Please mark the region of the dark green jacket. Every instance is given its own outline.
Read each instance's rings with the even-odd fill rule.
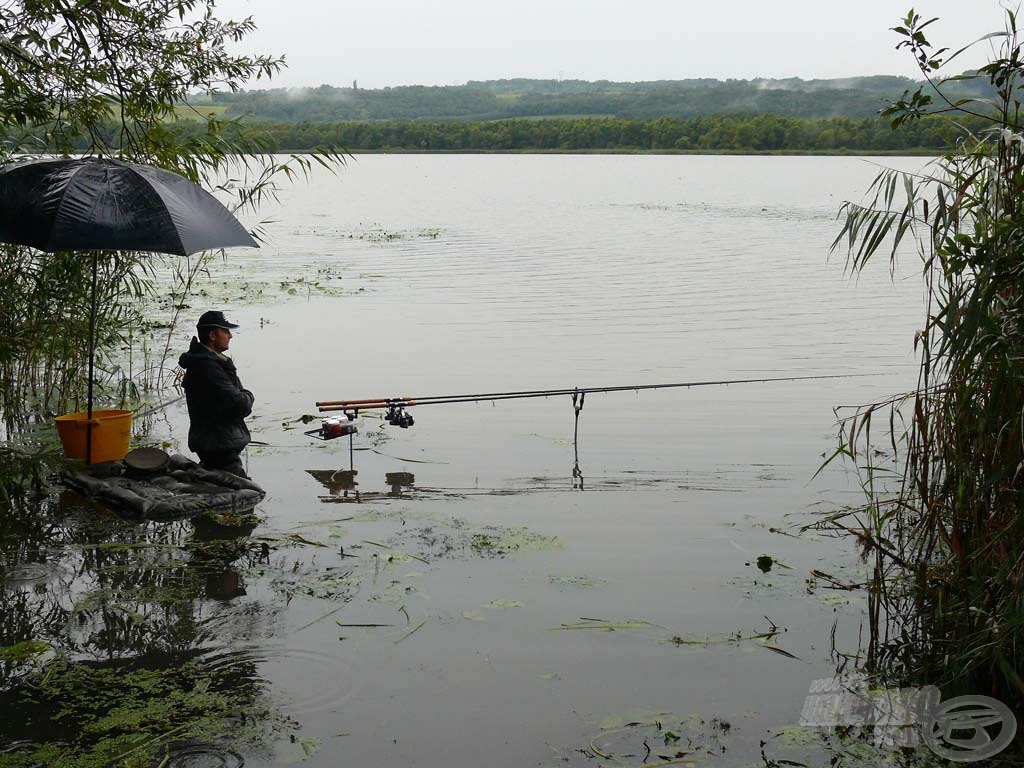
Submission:
[[[253,393],[242,387],[233,361],[214,352],[193,337],[188,351],[180,356],[179,365],[186,370],[183,381],[190,421],[188,448],[199,455],[226,452],[240,452],[250,441],[250,433],[243,419],[251,413],[254,400]]]

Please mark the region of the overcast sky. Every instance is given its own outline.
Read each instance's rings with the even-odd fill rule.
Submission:
[[[831,0],[520,0],[498,3],[491,0],[389,0],[385,2],[337,2],[333,0],[222,0],[217,4],[221,17],[238,19],[250,14],[259,28],[239,50],[284,54],[289,68],[268,84],[253,82],[247,87],[350,86],[355,79],[364,88],[415,84],[450,85],[475,80],[521,77],[534,78],[634,81],[663,79],[783,77],[826,78],[879,74],[917,75],[908,54],[893,50],[898,38],[889,29],[904,17],[913,0],[857,0],[838,3]],[[913,5],[923,16],[941,18],[929,29],[932,42],[956,49],[986,33],[1003,28],[1004,14],[996,0],[921,0]],[[956,71],[983,63],[987,47],[983,44],[978,54],[965,57]]]

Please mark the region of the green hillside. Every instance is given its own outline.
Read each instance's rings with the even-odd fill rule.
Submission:
[[[684,118],[729,115],[769,115],[804,118],[869,117],[918,84],[906,77],[878,76],[827,80],[775,79],[729,80],[697,79],[673,81],[631,82],[518,79],[470,82],[459,86],[406,86],[378,89],[346,88],[324,85],[315,88],[255,90],[195,97],[191,104],[222,106],[224,118],[246,116],[266,121],[311,122],[403,120],[437,121],[599,116],[629,119]],[[981,82],[969,81],[951,90],[954,96],[985,96]]]

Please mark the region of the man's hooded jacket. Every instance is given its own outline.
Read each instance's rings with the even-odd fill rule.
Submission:
[[[179,365],[186,370],[183,381],[190,421],[188,444],[190,450],[200,455],[227,452],[240,452],[250,441],[250,433],[243,419],[252,412],[254,397],[250,391],[243,388],[232,360],[211,350],[193,337],[189,350],[180,356]]]

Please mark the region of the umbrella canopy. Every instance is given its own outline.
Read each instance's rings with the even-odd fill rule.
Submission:
[[[259,247],[250,234],[216,198],[180,175],[160,168],[95,157],[23,161],[0,168],[0,242],[26,245],[49,252],[64,251],[126,250],[186,255],[209,249],[236,246]]]

